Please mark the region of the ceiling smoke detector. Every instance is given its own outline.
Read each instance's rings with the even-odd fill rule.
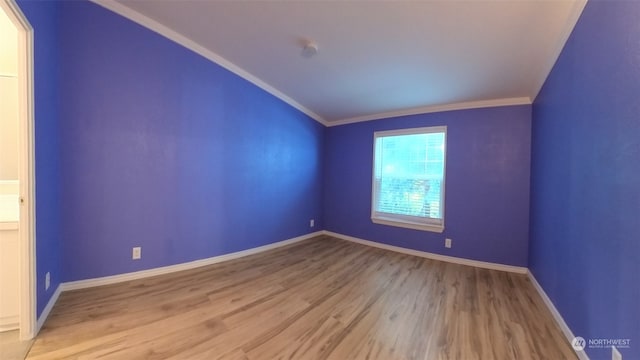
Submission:
[[[309,41],[304,44],[301,55],[306,58],[310,58],[314,56],[318,51],[318,45],[313,42]]]

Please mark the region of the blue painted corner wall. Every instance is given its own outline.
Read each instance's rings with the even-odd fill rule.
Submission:
[[[528,266],[575,334],[586,339],[630,339],[630,348],[619,348],[625,359],[640,359],[640,1],[595,1],[591,0],[587,4],[573,32],[533,106],[532,135],[531,233]],[[587,343],[587,354],[593,359],[611,359],[611,349],[590,348]]]
[[[327,230],[364,239],[416,250],[494,263],[527,267],[528,237],[531,118],[531,106],[516,106],[454,111],[407,116],[352,124],[327,128],[326,134],[324,219]],[[372,161],[374,131],[447,125],[447,152],[445,202],[445,230],[441,234],[377,224],[371,222]],[[449,249],[444,247],[444,237],[453,239],[454,246]]]
[[[62,215],[62,272],[64,281],[87,279],[176,264],[248,249],[307,234],[322,228],[322,152],[324,127],[299,111],[227,70],[146,28],[94,4],[86,2],[61,2],[60,7],[60,83],[60,127],[63,182],[61,192],[65,209]],[[131,261],[131,248],[142,246],[142,260]],[[316,228],[310,228],[309,219],[316,219]]]
[[[640,358],[640,166],[640,2],[590,0],[534,105],[517,106],[416,115],[327,128],[239,77],[151,31],[89,2],[17,1],[35,30],[35,73],[37,310],[39,316],[60,282],[106,276],[200,259],[263,245],[324,229],[401,247],[490,262],[529,267],[576,335],[591,338],[631,338],[631,347],[620,349],[625,358]],[[436,234],[372,224],[370,215],[373,131],[447,124],[448,140],[445,234]],[[593,359],[611,358],[604,349],[586,349]],[[132,246],[143,246],[142,260],[131,261]],[[52,272],[52,288],[44,291],[44,273]],[[444,237],[455,239],[453,249],[442,248]],[[313,217],[317,227],[308,228]]]
[[[37,310],[38,317],[61,282],[106,276],[186,262],[256,247],[310,233],[322,228],[322,166],[324,127],[280,100],[215,64],[143,27],[90,2],[20,1],[19,6],[34,29],[35,61]],[[143,246],[142,260],[131,261],[132,246]],[[44,291],[44,273],[52,273],[52,287]],[[315,228],[309,228],[309,219],[315,219]]]
[[[39,316],[62,280],[60,263],[61,223],[61,206],[60,189],[61,185],[59,120],[58,113],[58,74],[59,60],[57,48],[58,44],[58,3],[51,1],[47,2],[19,1],[19,6],[33,28],[34,44],[34,90],[35,144],[36,200],[35,204],[36,230],[36,292],[37,316]],[[45,290],[45,272],[51,272],[51,283],[49,289]]]

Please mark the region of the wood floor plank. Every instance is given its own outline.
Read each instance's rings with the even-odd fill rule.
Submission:
[[[430,359],[577,359],[526,276],[453,264],[401,254],[323,236],[314,239],[239,259],[181,272],[106,286],[63,293],[30,351],[27,359],[227,359],[250,360],[285,359]]]

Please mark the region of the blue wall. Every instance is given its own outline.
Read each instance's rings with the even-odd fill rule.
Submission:
[[[60,145],[58,111],[58,43],[57,19],[58,5],[54,2],[37,2],[20,1],[19,5],[34,30],[34,58],[35,144],[36,200],[36,239],[37,315],[39,316],[61,281],[60,260],[60,200],[60,162],[59,151]],[[51,287],[45,291],[45,272],[51,272]]]
[[[426,114],[379,120],[327,128],[325,148],[325,190],[324,217],[326,230],[401,247],[483,261],[527,267],[529,202],[531,106],[512,106]],[[445,231],[441,234],[376,224],[370,219],[374,131],[430,126],[447,125],[447,150],[445,212]],[[453,246],[449,250],[444,247],[445,236],[453,239]]]
[[[640,157],[640,56],[640,5],[636,2],[590,2],[534,105],[458,111],[402,117],[334,127],[326,129],[288,105],[216,65],[146,29],[89,2],[19,2],[35,33],[35,76],[38,315],[59,283],[169,265],[255,247],[322,229],[407,248],[517,266],[529,266],[576,334],[587,338],[632,338],[631,349],[621,349],[626,358],[640,358],[640,293],[639,269]],[[373,131],[447,124],[448,128],[446,232],[438,234],[373,224],[370,219],[372,147]],[[143,246],[143,260],[130,261],[132,246]],[[52,288],[44,292],[44,272],[52,271]],[[592,358],[608,358],[608,350],[588,350]],[[444,237],[453,237],[453,249],[443,248]],[[532,150],[531,177],[531,209],[529,205],[530,145]],[[310,218],[316,218],[316,229],[307,227]]]
[[[640,86],[640,1],[601,2],[592,0],[588,2],[582,15],[555,66],[533,106],[533,116],[530,265],[532,271],[576,336],[591,338],[616,338],[631,339],[631,349],[621,349],[624,359],[640,359]],[[610,359],[610,349],[587,349],[592,359]]]
[[[86,279],[170,265],[247,249],[306,234],[322,228],[322,151],[324,126],[248,82],[192,52],[114,13],[88,2],[62,2],[60,6],[60,96],[60,125],[64,210],[62,217],[62,255],[63,281]],[[142,260],[131,261],[132,246],[142,246]],[[308,222],[316,219],[316,227],[311,229]]]

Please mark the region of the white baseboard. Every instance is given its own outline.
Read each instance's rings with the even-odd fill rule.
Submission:
[[[56,289],[37,321],[34,336],[38,334],[45,322],[54,306],[58,299],[62,291],[62,283]]]
[[[20,328],[20,320],[19,315],[15,315],[11,316],[6,316],[0,317],[0,332],[15,330]]]
[[[470,266],[488,269],[503,271],[522,274],[526,274],[529,270],[525,267],[523,267],[473,260],[467,259],[432,253],[411,249],[385,244],[341,234],[329,231],[323,231],[324,234],[330,236],[356,243],[392,251],[425,258],[453,263]]]
[[[575,336],[553,303],[539,283],[537,281],[534,275],[529,270],[527,273],[528,277],[536,290],[551,313],[554,319],[562,331],[570,345]],[[580,360],[590,360],[585,351],[580,351],[575,353]]]
[[[326,235],[360,244],[411,255],[453,263],[489,269],[523,274],[527,274],[569,342],[573,339],[574,335],[566,323],[533,275],[527,268],[460,258],[426,252],[389,245],[323,230],[282,241],[246,250],[180,264],[135,272],[91,279],[62,283],[57,288],[37,321],[35,335],[39,332],[62,292],[117,283],[186,270],[192,269],[255,254],[310,239],[317,236]],[[582,360],[589,360],[585,352],[578,352],[578,357]]]
[[[196,268],[243,257],[274,249],[316,237],[322,235],[322,230],[312,233],[266,245],[236,252],[194,261],[173,265],[145,270],[134,272],[103,277],[62,283],[60,286],[63,291],[67,291],[118,283],[166,274]]]
[[[117,283],[181,271],[209,265],[221,262],[255,254],[310,239],[317,236],[323,235],[322,230],[312,233],[266,245],[241,251],[185,263],[118,275],[104,277],[63,283],[60,284],[47,304],[37,321],[35,335],[37,335],[44,324],[60,295],[64,291],[74,290],[99,286]]]

